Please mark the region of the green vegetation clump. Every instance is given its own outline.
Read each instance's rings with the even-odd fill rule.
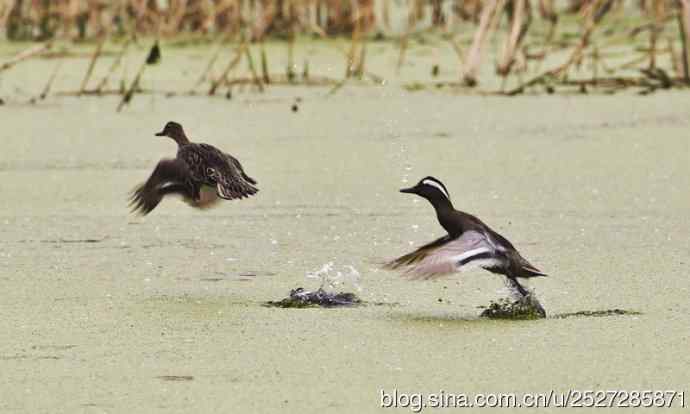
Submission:
[[[288,297],[279,301],[268,301],[265,305],[270,307],[291,308],[299,308],[322,307],[326,308],[341,307],[349,307],[359,305],[363,303],[354,293],[344,292],[334,293],[328,292],[321,288],[315,291],[307,291],[300,287],[290,291],[290,293]]]
[[[496,301],[492,301],[488,307],[481,313],[481,317],[493,319],[531,320],[536,319],[541,319],[546,317],[546,313],[541,305],[532,294],[514,301],[507,299],[503,299]]]

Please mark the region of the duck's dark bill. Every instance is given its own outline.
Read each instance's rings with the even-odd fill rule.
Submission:
[[[163,136],[165,135],[164,131],[160,131],[162,132],[155,133],[155,136]]]
[[[416,187],[411,187],[409,188],[405,188],[398,190],[402,193],[412,193],[412,194],[416,193]]]

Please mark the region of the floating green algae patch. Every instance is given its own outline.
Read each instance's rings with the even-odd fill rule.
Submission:
[[[360,305],[363,303],[354,293],[344,292],[334,293],[328,292],[321,288],[315,291],[306,291],[302,287],[291,290],[289,296],[279,301],[269,301],[264,304],[269,307],[292,308],[299,308],[322,307],[326,308],[341,307],[348,307]]]
[[[157,378],[164,381],[191,381],[195,378],[194,377],[190,375],[161,375],[163,376],[159,376],[155,377]]]
[[[492,319],[532,320],[535,319],[541,319],[546,317],[546,312],[533,294],[514,301],[507,299],[503,299],[496,301],[492,301],[488,307],[482,311],[480,316]]]
[[[587,311],[581,311],[554,315],[554,318],[565,319],[563,318],[580,317],[605,317],[609,316],[630,315],[642,315],[642,312],[632,310],[618,309],[611,309],[609,310]]]

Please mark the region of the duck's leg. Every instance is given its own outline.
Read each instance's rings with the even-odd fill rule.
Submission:
[[[509,286],[522,295],[517,301],[527,306],[529,306],[537,312],[542,317],[546,317],[546,312],[545,310],[535,296],[519,283],[515,277],[506,276]]]
[[[526,297],[530,294],[529,291],[520,284],[515,277],[510,276],[506,276],[509,286],[519,293],[522,297]]]

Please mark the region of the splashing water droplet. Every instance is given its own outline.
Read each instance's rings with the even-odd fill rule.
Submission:
[[[350,283],[360,292],[362,289],[359,283],[360,279],[360,273],[351,265],[342,266],[340,270],[338,270],[332,261],[325,264],[317,271],[307,272],[306,277],[309,279],[315,279],[321,282],[320,290],[325,286],[331,289],[333,289],[338,286]]]

